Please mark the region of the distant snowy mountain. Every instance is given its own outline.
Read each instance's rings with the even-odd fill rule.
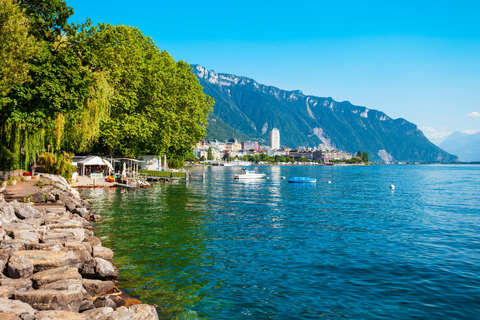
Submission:
[[[460,161],[467,162],[480,161],[480,132],[473,134],[467,134],[455,131],[441,142],[439,146],[443,149],[458,156]]]
[[[340,149],[354,153],[360,150],[369,153],[371,160],[390,162],[395,161],[453,161],[457,158],[431,143],[415,125],[403,119],[392,119],[383,112],[353,105],[349,101],[337,102],[332,99],[306,95],[299,91],[288,91],[257,83],[254,79],[227,74],[218,74],[199,65],[193,65],[194,71],[204,88],[204,92],[215,99],[214,111],[207,129],[208,138],[224,139],[234,137],[247,137],[262,142],[268,142],[268,134],[274,126],[280,130],[282,146],[293,148],[300,146],[315,147],[326,149]]]

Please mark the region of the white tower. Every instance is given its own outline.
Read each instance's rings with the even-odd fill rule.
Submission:
[[[269,142],[270,148],[274,150],[279,149],[280,149],[280,133],[278,129],[277,128],[273,128],[270,132],[269,138]]]

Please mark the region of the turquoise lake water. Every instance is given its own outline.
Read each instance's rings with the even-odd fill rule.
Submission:
[[[136,190],[85,190],[81,192],[94,201],[93,206],[103,218],[94,232],[115,252],[114,261],[120,270],[120,288],[147,303],[153,303],[163,307],[162,319],[319,319],[328,318],[351,319],[478,319],[480,314],[480,165],[379,165],[366,167],[317,167],[297,166],[254,167],[256,171],[267,175],[270,179],[257,181],[237,181],[232,178],[242,168],[228,167],[206,167],[206,181],[201,180],[201,168],[193,168],[198,175],[188,183],[155,183],[153,188]],[[306,176],[318,179],[316,184],[288,184],[287,179],[295,176]]]

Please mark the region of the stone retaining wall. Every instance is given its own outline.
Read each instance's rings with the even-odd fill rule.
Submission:
[[[146,319],[158,319],[156,308],[121,294],[115,285],[119,270],[112,264],[113,251],[101,245],[101,241],[93,234],[91,221],[97,221],[101,218],[91,209],[88,201],[80,198],[78,192],[70,187],[63,178],[42,174],[41,181],[44,187],[29,198],[32,202],[36,199],[46,200],[63,210],[49,210],[48,205],[35,208],[34,202],[24,203],[15,201],[9,202],[0,200],[0,319],[46,320],[63,319]]]

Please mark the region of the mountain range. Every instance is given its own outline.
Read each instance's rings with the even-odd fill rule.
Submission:
[[[460,161],[467,162],[480,161],[480,132],[473,134],[467,134],[455,131],[443,140],[439,145],[442,149],[455,154],[458,155]]]
[[[429,141],[418,127],[404,119],[392,119],[383,112],[353,105],[349,101],[338,102],[332,99],[303,94],[300,90],[289,91],[261,84],[250,78],[228,74],[216,73],[199,65],[193,65],[193,69],[206,93],[215,99],[214,111],[209,117],[209,125],[207,129],[207,139],[229,139],[234,137],[240,140],[254,140],[264,144],[268,144],[268,135],[272,128],[280,129],[281,145],[293,148],[301,146],[330,150],[337,149],[355,153],[359,150],[369,153],[371,161],[447,162],[456,161],[457,157],[443,150]]]

